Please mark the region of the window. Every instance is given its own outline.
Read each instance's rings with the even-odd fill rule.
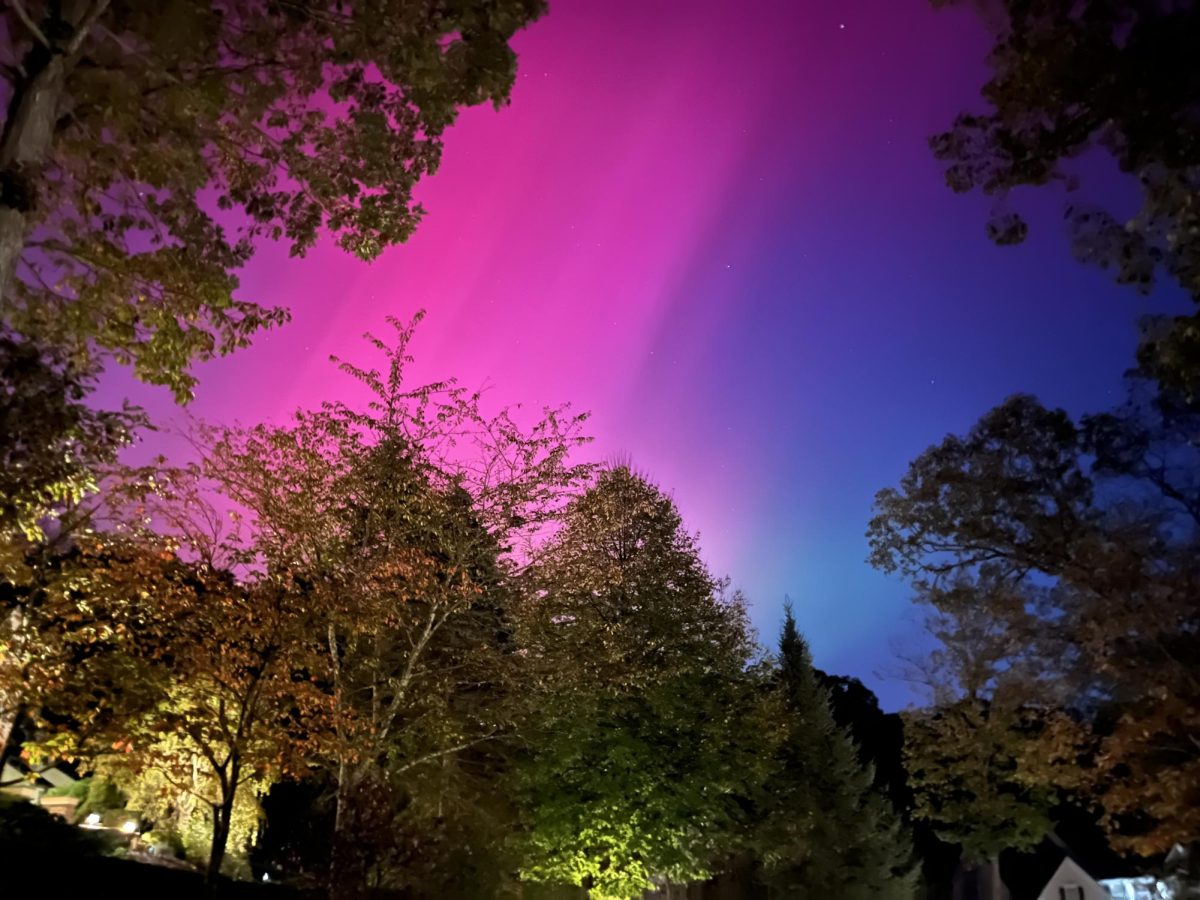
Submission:
[[[1059,900],[1086,900],[1083,887],[1076,885],[1065,885],[1058,888]]]

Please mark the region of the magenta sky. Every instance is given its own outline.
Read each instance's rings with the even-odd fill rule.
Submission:
[[[934,12],[921,0],[552,0],[551,14],[519,39],[520,73],[510,108],[467,113],[449,137],[444,168],[421,192],[430,215],[415,238],[369,267],[324,245],[300,262],[267,247],[244,275],[244,296],[291,307],[295,321],[240,355],[203,368],[195,412],[211,419],[267,419],[349,389],[327,360],[330,353],[361,357],[359,334],[383,327],[383,316],[430,312],[415,344],[421,375],[457,375],[468,385],[491,383],[495,402],[556,403],[565,400],[592,411],[597,457],[626,454],[673,492],[713,566],[747,591],[764,638],[773,639],[783,596],[790,593],[820,665],[861,676],[893,706],[905,697],[903,686],[874,677],[892,667],[887,648],[908,612],[905,590],[866,567],[864,531],[874,491],[894,481],[914,454],[1018,389],[1077,410],[1113,399],[1132,349],[1136,300],[1071,261],[1051,203],[1034,215],[1035,241],[1005,252],[985,241],[982,201],[948,193],[924,140],[978,95],[986,40],[969,12]]]

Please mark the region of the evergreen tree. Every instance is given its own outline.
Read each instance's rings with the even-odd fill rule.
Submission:
[[[766,808],[756,837],[764,876],[773,896],[793,898],[911,898],[916,874],[911,864],[911,843],[889,801],[873,787],[873,770],[860,764],[854,742],[833,720],[828,693],[817,678],[806,641],[800,634],[789,605],[781,634],[777,687],[787,718],[786,735],[776,754],[776,770],[765,786]]]

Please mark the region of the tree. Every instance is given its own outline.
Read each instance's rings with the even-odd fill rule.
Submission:
[[[393,838],[402,812],[420,805],[420,788],[443,783],[435,776],[510,734],[529,694],[512,689],[524,663],[511,640],[513,596],[509,585],[527,540],[552,518],[585,470],[568,460],[583,418],[552,409],[530,427],[521,427],[510,409],[491,417],[480,412],[479,398],[449,382],[409,387],[404,377],[411,326],[397,326],[397,343],[373,342],[388,357],[386,374],[345,364],[342,368],[368,386],[375,398],[365,410],[331,403],[314,412],[300,412],[289,426],[209,429],[198,435],[204,458],[197,470],[249,517],[247,551],[275,578],[290,585],[290,602],[304,608],[319,651],[308,663],[308,674],[327,695],[327,716],[319,725],[327,745],[313,757],[328,764],[337,788],[331,887],[350,895],[363,887],[368,875],[395,883],[383,862],[398,858],[395,847],[368,847],[363,835]]]
[[[904,830],[911,835],[915,860],[919,863],[922,889],[928,896],[940,896],[941,887],[950,883],[959,867],[960,849],[942,840],[931,823],[914,815],[914,793],[905,758],[906,727],[902,713],[886,713],[880,708],[877,697],[856,678],[829,675],[817,669],[818,682],[829,694],[831,711],[836,725],[846,732],[857,748],[860,765],[873,771],[875,788],[885,795],[902,822]]]
[[[1047,410],[1030,397],[1014,397],[983,417],[966,437],[950,436],[914,461],[899,488],[880,491],[869,533],[875,565],[910,576],[919,600],[932,608],[942,650],[934,662],[952,677],[944,706],[960,698],[981,704],[974,717],[1016,722],[1020,734],[1037,736],[1043,758],[1069,760],[1073,729],[1063,714],[1045,719],[1054,709],[1068,710],[1092,728],[1099,745],[1091,788],[1104,807],[1111,840],[1118,848],[1149,854],[1198,839],[1193,809],[1200,790],[1194,736],[1200,699],[1195,686],[1198,580],[1195,545],[1200,533],[1196,413],[1163,391],[1148,401],[1135,388],[1129,406],[1110,414],[1086,417],[1078,424],[1061,411]],[[1075,764],[1042,770],[1047,786],[1074,788]],[[1036,729],[1023,719],[1036,711],[1042,720]]]
[[[544,713],[520,772],[525,824],[523,879],[536,882],[580,885],[596,897],[636,897],[657,882],[679,884],[706,877],[716,862],[739,848],[745,808],[762,770],[762,746],[772,735],[742,601],[709,574],[671,499],[625,465],[602,469],[592,487],[565,510],[561,529],[539,558],[534,574],[539,628],[525,643],[533,657],[553,664],[545,686]]]
[[[98,468],[114,461],[118,451],[128,444],[141,419],[137,410],[128,407],[120,412],[98,412],[83,403],[93,380],[55,352],[10,335],[0,334],[0,538],[4,539],[6,573],[24,542],[46,539],[46,520],[74,505],[97,489]]]
[[[507,738],[527,695],[510,689],[522,664],[511,639],[513,597],[509,584],[527,535],[542,527],[584,472],[567,459],[583,418],[555,410],[526,430],[511,411],[484,417],[477,397],[447,383],[409,389],[403,379],[410,328],[400,328],[397,345],[375,344],[388,353],[388,373],[343,366],[378,392],[378,401],[363,411],[333,403],[284,427],[200,429],[195,436],[201,459],[190,466],[112,478],[99,502],[105,527],[89,537],[76,536],[53,561],[72,565],[15,599],[38,634],[13,676],[39,685],[36,706],[55,729],[28,752],[85,754],[144,799],[157,792],[182,830],[204,820],[211,826],[209,875],[216,876],[231,829],[252,822],[252,796],[278,776],[304,776],[318,762],[330,763],[338,786],[332,885],[342,893],[357,890],[366,875],[352,835],[396,836],[400,820],[462,796],[468,777],[447,778],[455,770],[481,766],[479,745]],[[395,855],[393,846],[372,860],[377,875]],[[135,687],[136,704],[111,701]],[[437,801],[421,793],[437,784]]]
[[[913,663],[908,677],[926,687],[931,704],[905,713],[904,756],[913,801],[911,814],[941,841],[959,848],[961,861],[981,869],[988,898],[1005,896],[998,865],[1004,850],[1031,851],[1054,832],[1054,815],[1069,789],[1081,787],[1088,781],[1079,769],[1090,746],[1085,729],[1060,708],[1066,702],[1063,665],[1073,655],[1055,639],[1048,639],[1037,612],[1042,601],[1036,588],[1011,584],[990,561],[972,573],[959,572],[923,587],[916,599],[927,608],[923,622],[935,645]]]
[[[291,621],[264,591],[245,590],[215,565],[222,550],[215,512],[205,505],[196,485],[157,464],[148,470],[122,469],[113,460],[138,418],[136,411],[97,413],[84,404],[86,379],[26,345],[8,343],[13,425],[8,452],[14,489],[5,517],[6,568],[2,594],[8,613],[0,662],[0,695],[14,698],[7,721],[22,713],[40,722],[40,736],[25,743],[22,753],[36,757],[85,756],[94,762],[114,746],[139,752],[119,755],[127,768],[158,768],[160,782],[200,794],[199,780],[217,792],[206,796],[212,826],[210,877],[220,870],[231,811],[251,747],[259,745],[267,707],[278,704],[278,658]],[[303,691],[287,684],[289,709],[303,708]],[[171,526],[165,537],[152,526]],[[184,563],[181,552],[198,563]]]
[[[1148,292],[1160,274],[1176,282],[1200,303],[1200,214],[1193,199],[1200,184],[1200,126],[1192,112],[1200,98],[1200,78],[1194,64],[1194,50],[1200,39],[1200,6],[1190,1],[1163,3],[1156,0],[1033,0],[991,0],[982,4],[995,28],[995,44],[988,58],[992,76],[982,90],[987,112],[959,114],[950,130],[930,139],[935,156],[944,163],[947,184],[956,191],[978,190],[999,200],[987,230],[999,244],[1020,243],[1028,233],[1025,221],[1004,202],[1013,188],[1057,184],[1073,192],[1080,183],[1071,163],[1092,149],[1105,151],[1140,188],[1142,205],[1135,217],[1123,222],[1108,210],[1075,201],[1065,208],[1078,258],[1112,271],[1117,281]],[[1200,314],[1150,321],[1138,357],[1146,372],[1194,397],[1200,385]],[[962,0],[934,0],[945,6]]]
[[[818,669],[813,669],[819,687],[828,693],[830,710],[836,725],[848,735],[857,748],[860,764],[873,770],[875,777],[875,786],[884,792],[898,811],[904,811],[909,801],[902,758],[903,738],[903,725],[901,717],[895,713],[884,713],[875,694],[858,679],[852,677],[830,675]]]
[[[906,719],[906,759],[915,796],[914,816],[931,824],[941,839],[960,846],[965,863],[988,867],[990,898],[1004,897],[999,876],[999,855],[1005,850],[1032,851],[1054,830],[1053,812],[1061,797],[1057,787],[1043,776],[1041,767],[1064,762],[1059,758],[1048,760],[1039,757],[1046,743],[1037,740],[1043,729],[1042,711],[1020,709],[976,699],[963,698],[949,705],[912,713]]]
[[[130,748],[128,753],[109,753],[92,760],[95,770],[119,784],[129,797],[128,807],[141,821],[152,823],[152,829],[142,835],[145,843],[177,854],[204,867],[207,879],[212,883],[220,872],[235,876],[246,874],[245,858],[260,828],[261,814],[257,799],[268,784],[259,777],[245,777],[239,769],[234,789],[213,775],[217,768],[199,753],[197,745],[181,727],[153,728],[144,720],[137,722],[136,739],[122,746]],[[166,706],[177,718],[191,712],[186,703],[162,702],[160,723],[166,720]]]
[[[324,228],[344,249],[368,261],[411,234],[424,212],[412,197],[416,184],[439,165],[446,130],[463,106],[506,102],[516,72],[510,38],[545,10],[544,0],[486,0],[450,4],[396,0],[316,5],[289,0],[237,3],[220,0],[179,0],[150,4],[127,0],[24,0],[7,4],[0,15],[8,52],[0,69],[9,102],[0,133],[0,311],[5,328],[63,349],[78,363],[104,351],[148,382],[167,385],[183,400],[195,384],[187,365],[243,347],[258,330],[284,322],[287,313],[236,297],[237,274],[260,238],[287,241],[294,256],[308,251]]]
[[[27,628],[37,636],[20,645],[27,709],[42,723],[39,737],[24,744],[23,753],[35,758],[78,757],[118,780],[145,801],[153,789],[172,802],[179,826],[199,824],[211,830],[204,847],[211,879],[220,871],[232,819],[243,784],[294,769],[296,754],[306,748],[300,737],[314,704],[320,701],[307,681],[294,679],[292,666],[303,667],[303,619],[286,604],[287,593],[268,583],[244,584],[211,563],[216,554],[148,530],[129,514],[123,529],[76,537],[71,553],[42,560],[37,589],[23,598],[22,612]],[[138,514],[161,508],[143,501]],[[117,505],[119,497],[110,492],[107,503]]]
[[[84,534],[67,547],[35,546],[25,558],[31,576],[23,583],[0,582],[0,598],[7,612],[1,647],[0,685],[6,697],[15,698],[13,717],[34,719],[34,747],[27,743],[21,752],[50,758],[75,752],[79,746],[106,732],[110,726],[155,704],[159,682],[148,676],[145,661],[156,643],[157,624],[147,600],[167,582],[161,547],[148,548],[136,542]]]
[[[144,803],[157,793],[159,809],[171,808],[183,834],[198,821],[210,830],[203,847],[210,881],[220,873],[231,833],[240,818],[242,825],[236,849],[241,856],[257,828],[250,793],[262,794],[274,779],[306,771],[308,754],[319,748],[319,731],[312,727],[323,712],[325,696],[302,674],[310,668],[315,638],[306,632],[307,617],[291,603],[289,592],[271,581],[241,585],[229,575],[200,564],[186,568],[183,587],[173,596],[156,595],[154,615],[169,619],[151,664],[162,685],[160,699],[151,708],[119,724],[110,747],[117,752],[102,753],[97,763],[104,772],[139,788]]]
[[[128,408],[118,412],[96,412],[83,402],[92,381],[57,353],[0,332],[0,599],[0,761],[2,765],[13,726],[28,702],[23,658],[37,637],[26,618],[25,598],[36,593],[38,547],[51,537],[62,538],[88,519],[80,502],[96,489],[100,469],[113,462],[141,421],[138,411]]]
[[[829,694],[818,679],[806,642],[799,632],[789,604],[781,633],[776,680],[786,724],[785,736],[775,752],[775,768],[763,787],[764,803],[755,839],[764,879],[776,897],[913,897],[915,876],[910,841],[888,799],[873,786],[874,770],[858,761],[858,748],[833,719]]]

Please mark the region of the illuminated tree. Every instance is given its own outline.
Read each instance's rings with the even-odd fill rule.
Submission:
[[[153,615],[167,618],[157,652],[151,657],[152,671],[164,683],[161,698],[153,707],[113,728],[115,753],[101,758],[104,771],[141,785],[157,784],[162,798],[191,813],[198,804],[198,819],[208,825],[207,856],[209,879],[219,874],[237,814],[246,826],[247,805],[276,778],[305,772],[308,755],[322,748],[320,726],[326,721],[325,695],[306,677],[318,640],[304,611],[294,606],[286,588],[269,580],[244,585],[202,563],[185,571],[182,588],[173,596],[155,596]],[[244,853],[247,834],[244,826],[235,850]],[[194,816],[183,815],[178,824],[192,825]]]
[[[121,744],[130,751],[103,755],[91,762],[95,770],[119,785],[127,796],[127,813],[154,825],[142,838],[157,847],[181,850],[188,859],[204,864],[210,878],[221,870],[235,874],[246,873],[246,856],[257,835],[262,817],[257,798],[269,784],[261,771],[249,777],[239,770],[236,784],[219,780],[212,764],[201,754],[197,743],[168,716],[183,716],[193,712],[186,702],[176,704],[168,700],[155,712],[162,729],[153,728],[147,719],[138,720],[137,744]]]
[[[129,443],[133,430],[141,421],[135,409],[121,412],[98,412],[83,403],[93,380],[62,359],[62,355],[11,336],[0,335],[0,535],[5,543],[5,565],[13,565],[21,536],[28,542],[45,539],[46,518],[57,515],[97,489],[98,467],[113,462],[118,451]]]
[[[287,592],[269,584],[245,585],[207,562],[185,562],[179,554],[194,556],[190,548],[152,533],[132,528],[75,537],[72,550],[58,556],[42,555],[37,589],[26,595],[22,609],[25,629],[35,636],[15,646],[27,712],[38,721],[37,737],[23,745],[23,752],[32,759],[81,758],[144,794],[148,783],[172,789],[189,812],[199,803],[199,819],[211,833],[205,842],[211,877],[219,872],[241,786],[294,770],[297,755],[308,749],[303,737],[311,711],[323,699],[306,680],[292,677],[312,642],[305,639],[303,617],[286,605]],[[196,824],[185,814],[179,824]]]
[[[38,741],[42,757],[74,752],[80,744],[155,702],[158,683],[147,675],[144,650],[155,641],[153,632],[140,627],[148,621],[147,599],[164,580],[164,564],[160,547],[148,548],[131,541],[105,540],[84,535],[66,549],[38,545],[23,557],[29,576],[25,581],[0,583],[0,590],[7,616],[0,624],[0,693],[13,700],[12,718],[31,717],[48,729]],[[45,719],[48,705],[58,712],[52,722]]]
[[[399,328],[395,345],[374,341],[388,361],[385,373],[345,364],[341,367],[371,389],[373,400],[364,411],[338,403],[298,414],[290,426],[211,430],[201,435],[204,457],[199,470],[247,514],[251,531],[246,549],[275,577],[290,583],[290,603],[308,610],[310,632],[321,646],[308,672],[328,697],[324,747],[312,757],[327,764],[338,787],[331,884],[340,893],[352,894],[363,886],[370,856],[378,857],[361,835],[390,836],[398,810],[438,773],[508,735],[533,692],[513,688],[525,661],[511,641],[513,598],[508,582],[522,565],[524,548],[553,517],[584,471],[568,459],[583,418],[555,409],[525,428],[509,410],[490,417],[480,412],[479,397],[448,383],[408,387],[404,380],[411,326]]]
[[[87,519],[80,502],[96,490],[100,468],[111,463],[141,420],[136,411],[97,412],[82,402],[92,382],[58,355],[28,342],[0,333],[0,762],[5,754],[14,722],[28,701],[24,656],[32,652],[36,632],[26,618],[27,604],[38,601],[38,558],[51,534],[60,541]]]
[[[562,528],[540,558],[535,575],[542,632],[529,646],[534,656],[563,662],[548,678],[545,710],[520,775],[526,826],[523,877],[534,882],[582,885],[597,897],[639,897],[656,879],[678,884],[705,878],[722,859],[741,847],[744,808],[762,773],[764,742],[769,744],[774,727],[764,713],[762,674],[753,667],[755,653],[740,596],[729,597],[701,562],[694,538],[685,531],[673,501],[624,465],[602,470],[593,487],[565,511]]]

